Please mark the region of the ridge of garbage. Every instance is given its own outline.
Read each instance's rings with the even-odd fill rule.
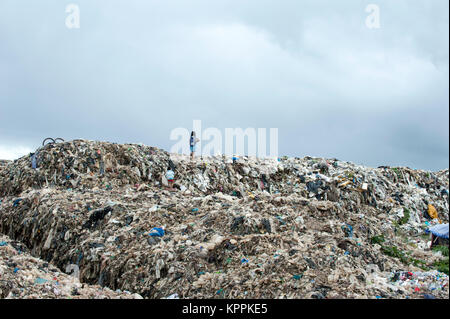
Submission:
[[[446,275],[435,266],[443,261],[442,253],[428,249],[429,237],[424,230],[438,223],[448,223],[449,202],[448,197],[449,171],[430,172],[401,167],[370,168],[343,161],[308,157],[269,159],[216,156],[194,159],[145,145],[76,140],[68,142],[45,145],[32,154],[0,166],[0,232],[24,244],[32,255],[63,269],[72,264],[80,268],[80,282],[138,294],[146,298],[420,298],[426,296],[448,298],[448,255]],[[168,189],[164,175],[169,165],[175,171],[175,190]],[[430,206],[436,211],[435,218],[429,216]]]

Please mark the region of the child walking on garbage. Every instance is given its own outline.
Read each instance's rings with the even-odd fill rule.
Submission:
[[[175,174],[173,170],[169,167],[168,168],[166,174],[166,178],[168,182],[169,188],[169,189],[173,189],[174,180],[174,176]]]
[[[196,145],[199,140],[200,139],[196,138],[196,134],[193,130],[191,133],[190,142],[190,149],[191,153],[190,156],[191,160],[193,160],[195,151],[195,147]]]

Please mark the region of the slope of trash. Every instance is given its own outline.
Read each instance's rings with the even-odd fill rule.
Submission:
[[[0,167],[6,166],[10,161],[8,160],[4,160],[0,159]]]
[[[370,168],[335,159],[301,158],[258,159],[243,157],[217,157],[197,158],[191,162],[187,156],[171,154],[156,148],[133,144],[122,144],[77,140],[43,146],[31,156],[26,156],[10,163],[0,171],[0,232],[21,243],[35,256],[62,269],[76,264],[81,282],[139,294],[148,298],[448,298],[448,253],[429,249],[430,237],[424,232],[429,226],[448,222],[449,200],[449,171],[432,172],[390,167]],[[168,189],[164,174],[169,166],[175,170],[175,189]]]
[[[6,236],[0,234],[0,298],[11,299],[52,299],[56,298],[73,299],[142,299],[139,295],[128,292],[115,292],[109,289],[98,286],[93,286],[80,283],[77,278],[66,274],[52,265],[40,259],[33,257],[26,252],[27,248],[19,242],[11,240]]]
[[[1,160],[0,158],[0,172],[6,167],[9,162],[10,164],[10,161],[6,160]]]

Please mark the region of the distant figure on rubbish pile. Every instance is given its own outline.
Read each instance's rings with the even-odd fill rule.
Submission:
[[[175,174],[173,170],[169,167],[168,168],[166,174],[166,178],[168,182],[169,188],[172,189],[173,189],[174,180],[174,176]]]
[[[196,134],[193,130],[191,133],[190,142],[190,149],[191,153],[190,155],[191,161],[194,158],[195,148],[196,145],[199,140],[200,139],[196,138]]]

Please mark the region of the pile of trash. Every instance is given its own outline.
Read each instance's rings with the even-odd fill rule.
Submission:
[[[196,158],[191,162],[188,156],[171,154],[156,148],[133,144],[120,145],[111,143],[77,140],[68,142],[45,145],[33,154],[9,163],[0,173],[0,232],[23,244],[32,254],[61,269],[77,265],[81,282],[139,294],[145,298],[302,298],[422,298],[426,295],[438,298],[448,298],[448,273],[438,272],[436,265],[443,262],[445,256],[430,249],[430,236],[425,233],[428,228],[441,223],[448,223],[449,199],[449,170],[437,172],[388,167],[370,168],[335,159],[297,158],[260,159],[247,157],[223,156]],[[174,189],[168,188],[165,174],[169,166],[175,173]],[[394,281],[392,275],[398,273],[418,274],[406,283],[400,279]]]
[[[80,283],[76,276],[71,276],[66,274],[52,265],[40,259],[30,256],[27,252],[27,248],[19,242],[11,240],[6,236],[0,234],[0,298],[7,299],[53,299],[57,298],[72,299],[143,299],[139,295],[128,292],[113,291],[108,288],[104,288]],[[76,266],[70,270],[76,270]]]
[[[448,287],[448,276],[444,275],[438,271],[434,270],[435,271],[423,272],[424,271],[416,272],[397,272],[391,275],[390,282],[397,287],[402,287],[406,291],[413,289],[417,292],[423,291],[428,292],[424,294],[425,299],[435,299],[439,298],[444,299],[448,299],[448,295],[445,294],[445,287]]]
[[[46,144],[31,154],[14,161],[1,170],[2,187],[0,191],[0,196],[11,194],[17,194],[29,188],[41,188],[49,185],[82,190],[86,188],[90,189],[96,187],[109,189],[109,188],[149,181],[159,177],[157,173],[164,168],[158,166],[167,161],[169,154],[155,148],[138,145],[123,145],[117,144],[76,140],[71,142]]]
[[[0,158],[0,167],[6,166],[10,161],[8,160],[1,160]]]

